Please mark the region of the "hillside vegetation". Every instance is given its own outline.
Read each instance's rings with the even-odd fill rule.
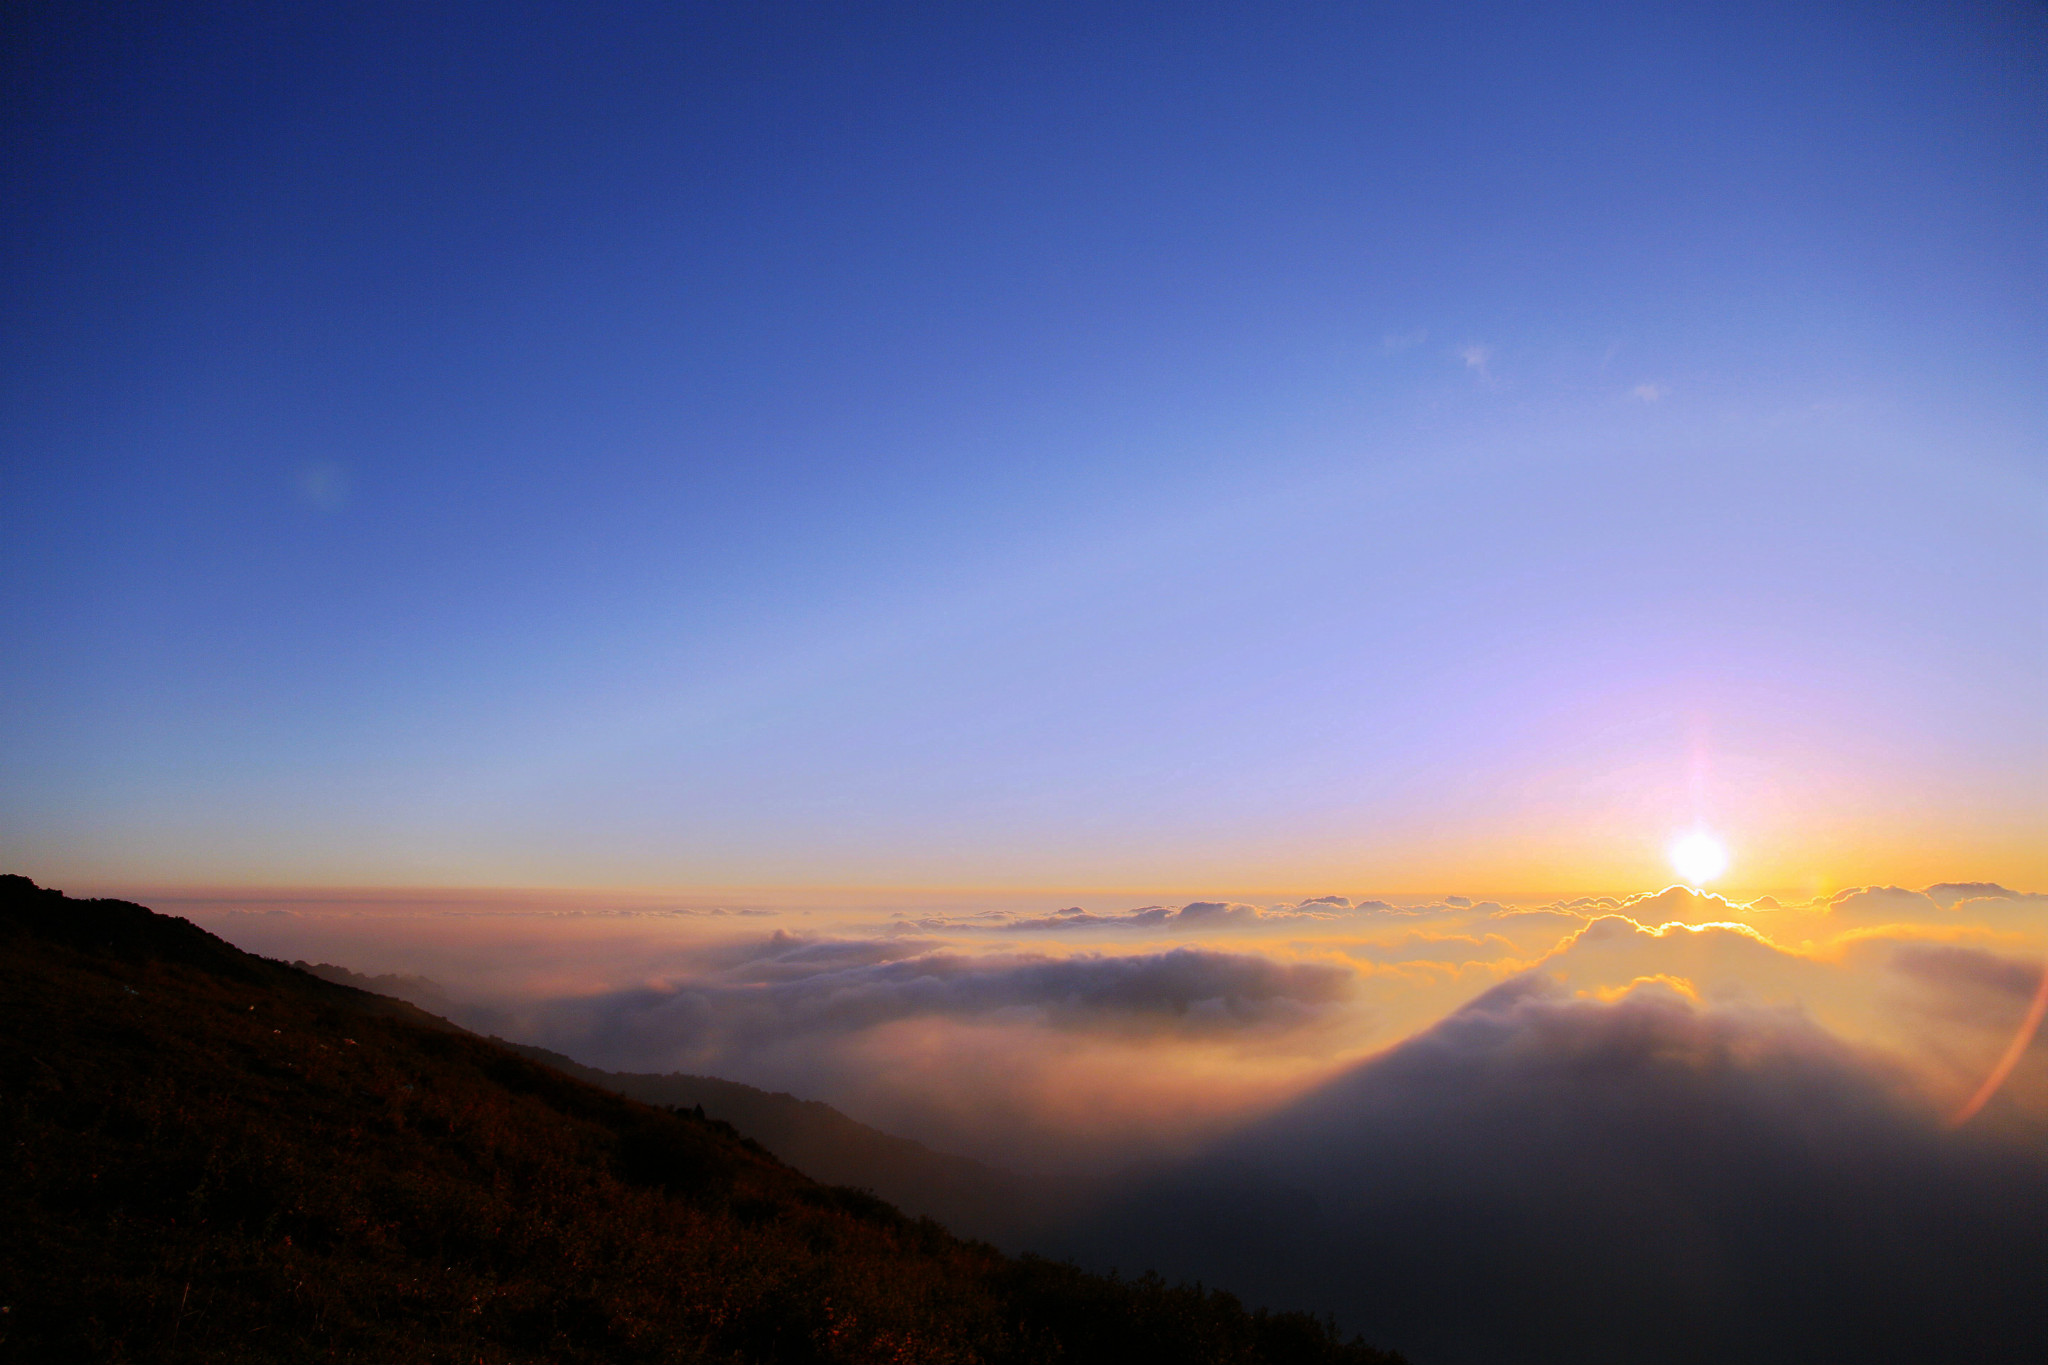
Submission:
[[[1079,1203],[1074,1186],[1046,1177],[1029,1177],[927,1147],[921,1143],[864,1125],[828,1104],[720,1078],[681,1073],[607,1072],[541,1047],[496,1039],[514,1052],[596,1086],[657,1107],[690,1109],[729,1123],[778,1158],[821,1181],[868,1189],[910,1215],[932,1217],[956,1232],[1002,1244],[1023,1244],[1053,1228]],[[481,1028],[475,1010],[464,1008],[431,979],[403,974],[366,975],[338,965],[299,960],[291,964],[324,980],[407,1001],[437,1016]]]
[[[1050,1178],[1021,1176],[863,1125],[829,1105],[716,1078],[677,1073],[660,1074],[607,1072],[537,1047],[510,1045],[514,1051],[596,1086],[659,1107],[693,1109],[728,1122],[782,1160],[824,1182],[867,1188],[905,1212],[934,1218],[954,1230],[1002,1244],[1016,1243],[1038,1228],[1055,1222],[1072,1202],[1069,1191]]]
[[[1311,1362],[1352,1365],[1395,1361],[1305,1314],[1252,1312],[1222,1291],[1092,1275],[1038,1258],[1011,1258],[904,1215],[870,1194],[811,1181],[723,1123],[608,1093],[404,1004],[243,953],[189,924],[119,901],[77,901],[11,876],[0,879],[0,1123],[9,1158],[0,1175],[10,1225],[0,1248],[0,1357],[8,1360],[482,1362]]]

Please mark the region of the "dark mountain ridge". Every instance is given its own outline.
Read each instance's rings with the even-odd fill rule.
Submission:
[[[956,1238],[931,1219],[910,1219],[870,1193],[815,1182],[722,1122],[617,1096],[413,1007],[244,953],[190,924],[125,902],[71,900],[19,877],[0,877],[0,1134],[11,1156],[0,1176],[11,1227],[0,1241],[0,1357],[8,1360],[499,1362],[532,1361],[1305,1362],[1362,1365],[1398,1359],[1339,1337],[1330,1322],[1300,1313],[1252,1312],[1221,1291],[1097,1275]]]
[[[957,1231],[1005,1244],[1017,1244],[1028,1228],[1049,1223],[1068,1203],[1063,1190],[1050,1181],[1022,1176],[861,1124],[828,1104],[721,1079],[677,1073],[618,1073],[591,1068],[542,1048],[509,1043],[514,1051],[592,1084],[659,1107],[693,1108],[729,1123],[781,1159],[824,1182],[868,1189],[912,1215],[930,1217]]]
[[[681,1073],[607,1072],[545,1048],[495,1038],[519,1054],[597,1086],[655,1106],[696,1110],[728,1123],[785,1162],[823,1182],[866,1189],[913,1216],[931,1217],[959,1233],[1015,1248],[1052,1229],[1076,1204],[1071,1186],[994,1167],[865,1125],[826,1103],[719,1078]],[[366,975],[335,964],[298,961],[291,965],[326,980],[406,1001],[437,1016],[459,1021],[464,1010],[429,978],[398,974]]]

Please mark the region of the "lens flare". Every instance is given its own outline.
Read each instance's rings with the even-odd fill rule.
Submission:
[[[1729,860],[1725,847],[1715,836],[1703,830],[1695,830],[1677,839],[1669,850],[1671,866],[1687,884],[1696,888],[1719,877],[1727,868]]]

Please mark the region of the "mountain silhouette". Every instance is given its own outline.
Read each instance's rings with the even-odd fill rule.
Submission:
[[[0,1243],[0,1359],[35,1361],[685,1362],[1200,1362],[1380,1365],[1393,1360],[1307,1313],[1251,1311],[1218,1289],[1099,1275],[957,1238],[931,1219],[912,1219],[869,1192],[814,1181],[720,1120],[623,1098],[405,1003],[242,952],[187,922],[116,900],[74,900],[15,876],[0,877],[0,1184],[9,1221]]]
[[[538,1046],[496,1039],[515,1052],[594,1085],[658,1107],[688,1109],[727,1123],[780,1159],[823,1182],[869,1190],[912,1216],[931,1217],[956,1232],[1015,1248],[1058,1226],[1077,1204],[1076,1190],[1053,1179],[1029,1177],[953,1154],[863,1124],[826,1103],[719,1078],[679,1073],[607,1072]],[[399,974],[366,975],[334,964],[297,961],[292,965],[327,980],[407,1001],[440,1017],[455,1013],[455,1004],[435,981],[420,976]]]

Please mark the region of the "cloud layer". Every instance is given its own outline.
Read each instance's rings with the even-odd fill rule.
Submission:
[[[1150,1266],[1232,1285],[1256,1299],[1339,1311],[1350,1326],[1430,1360],[2013,1359],[2012,1343],[2044,1340],[2032,1275],[2048,1258],[2048,1047],[2027,1037],[2048,956],[2048,898],[1961,879],[1923,889],[1863,886],[1805,901],[1733,901],[1680,887],[1521,906],[1453,896],[1412,903],[1331,895],[1265,905],[1221,897],[1161,906],[765,907],[771,917],[541,912],[410,916],[243,915],[222,927],[261,951],[435,977],[459,1020],[611,1069],[705,1073],[830,1101],[865,1122],[986,1161],[1058,1176],[1069,1199],[1106,1199],[1049,1243],[1042,1200],[1031,1244],[1130,1269]]]
[[[552,1047],[603,1059],[607,1065],[646,1070],[712,1065],[788,1044],[823,1046],[856,1034],[908,1021],[935,1020],[1104,1033],[1193,1037],[1293,1030],[1311,1023],[1349,996],[1354,975],[1339,965],[1274,961],[1261,955],[1190,948],[1120,955],[964,954],[894,938],[874,940],[809,939],[780,932],[763,942],[733,945],[719,956],[717,974],[696,980],[534,1003],[499,1022]]]
[[[479,901],[403,911],[351,903],[328,915],[303,898],[286,907],[240,906],[211,922],[257,951],[433,977],[466,1022],[607,1066],[711,1073],[833,1099],[870,1120],[991,1159],[1026,1160],[1042,1149],[1070,1159],[1087,1144],[1112,1163],[1130,1142],[1179,1142],[1243,1119],[1442,1019],[1501,982],[1537,970],[1574,998],[1608,1004],[1649,983],[1703,1006],[1797,1008],[1830,1034],[1892,1058],[1936,1107],[1958,1112],[2011,1046],[2048,947],[2048,901],[1985,882],[1951,881],[1924,890],[1863,886],[1804,903],[1734,902],[1682,888],[1518,906],[1452,896],[1412,903],[1331,895],[1268,905],[1221,898],[1127,909],[942,906],[894,912],[762,904],[744,918],[653,901],[551,905],[529,897],[496,917]],[[1978,1123],[2048,1125],[2048,1080],[2026,1052]]]

